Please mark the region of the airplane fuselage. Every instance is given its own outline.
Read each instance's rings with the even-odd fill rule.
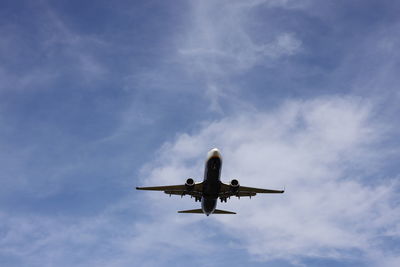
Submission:
[[[242,186],[237,179],[233,179],[228,183],[224,183],[220,180],[223,159],[218,149],[214,148],[208,152],[205,164],[205,169],[203,182],[196,183],[193,178],[188,178],[184,185],[155,186],[143,187],[135,187],[138,190],[165,191],[163,192],[170,195],[180,195],[182,198],[185,194],[195,198],[195,201],[201,201],[201,209],[182,210],[177,213],[198,213],[205,214],[208,216],[211,214],[236,214],[235,212],[224,210],[216,209],[218,199],[225,203],[230,196],[241,197],[250,197],[254,196],[258,193],[283,193],[285,190],[276,190]]]
[[[201,202],[203,211],[207,216],[212,213],[216,208],[218,197],[220,190],[221,184],[220,179],[222,164],[222,158],[220,152],[216,149],[214,149],[209,152],[205,165],[205,170],[203,184],[203,194]]]

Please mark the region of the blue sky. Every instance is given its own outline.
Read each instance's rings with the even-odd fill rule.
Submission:
[[[347,266],[399,266],[400,237],[399,172],[399,85],[400,5],[392,1],[305,1],[279,0],[221,1],[73,1],[0,1],[0,265],[8,266],[186,266],[188,262],[204,266]],[[223,180],[238,179],[241,184],[270,188],[286,187],[287,191],[283,196],[262,195],[251,199],[232,199],[218,207],[238,212],[235,216],[205,216],[176,214],[177,210],[196,208],[199,204],[187,197],[182,199],[152,192],[136,192],[135,186],[183,183],[190,176],[201,182],[206,151],[214,147],[219,147],[224,157]]]

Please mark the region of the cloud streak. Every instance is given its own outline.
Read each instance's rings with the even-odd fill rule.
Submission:
[[[234,94],[235,86],[229,80],[233,75],[242,74],[259,65],[266,65],[273,64],[278,59],[299,53],[301,49],[301,42],[292,32],[281,32],[273,34],[268,34],[270,40],[256,41],[251,31],[255,31],[250,25],[250,13],[262,3],[255,2],[250,5],[243,5],[240,1],[231,3],[207,1],[193,2],[191,9],[192,13],[190,22],[183,39],[179,39],[178,58],[181,63],[190,74],[201,78],[205,84],[206,94],[210,101],[210,110],[222,112],[220,99],[225,99],[227,95]],[[268,26],[264,30],[268,32]]]

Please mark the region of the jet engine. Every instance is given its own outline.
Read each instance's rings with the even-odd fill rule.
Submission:
[[[239,181],[235,179],[234,179],[232,180],[231,180],[230,184],[230,188],[231,192],[237,192],[240,186]]]
[[[194,189],[195,183],[194,179],[190,178],[189,177],[186,181],[185,185],[187,190],[190,191]]]

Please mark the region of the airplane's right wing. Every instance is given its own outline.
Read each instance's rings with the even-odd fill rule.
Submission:
[[[228,198],[232,196],[241,197],[250,197],[254,196],[258,193],[284,193],[284,190],[276,190],[270,189],[256,188],[252,187],[238,186],[238,188],[232,191],[232,187],[228,184],[224,183],[221,183],[221,191],[219,195],[219,197],[224,198]]]
[[[241,186],[239,188],[240,193],[241,192],[258,193],[284,193],[284,190],[279,190],[267,189],[257,188]]]

